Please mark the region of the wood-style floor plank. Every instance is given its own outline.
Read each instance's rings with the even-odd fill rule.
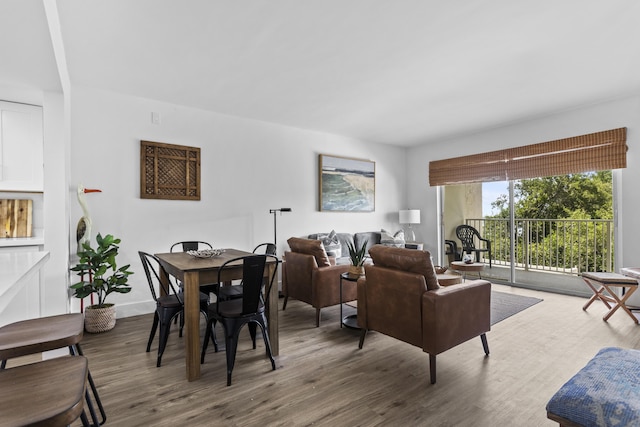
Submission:
[[[586,313],[581,309],[585,299],[495,285],[493,289],[544,298],[542,302],[495,325],[487,335],[491,354],[486,358],[478,337],[438,356],[438,382],[434,386],[429,383],[428,355],[417,348],[374,332],[368,333],[363,350],[358,349],[359,332],[339,327],[339,307],[323,308],[320,328],[314,328],[315,309],[292,299],[280,317],[280,356],[276,358],[277,371],[272,371],[261,340],[256,351],[251,348],[248,332],[243,331],[233,374],[233,386],[226,387],[225,352],[214,353],[210,345],[199,381],[185,381],[183,338],[179,338],[177,328],[173,328],[160,368],[156,368],[157,337],[150,353],[144,352],[153,315],[119,319],[113,331],[95,335],[86,334],[82,344],[108,415],[107,425],[118,426],[384,426],[395,425],[418,426],[557,426],[546,417],[545,406],[550,397],[603,346],[640,347],[640,329],[622,311],[603,322],[604,305],[594,303]]]

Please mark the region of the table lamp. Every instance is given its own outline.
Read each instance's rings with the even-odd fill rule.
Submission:
[[[399,222],[402,226],[404,224],[408,225],[408,229],[405,232],[405,241],[410,242],[415,242],[415,234],[412,227],[413,224],[420,224],[420,210],[416,209],[410,209],[406,210],[399,210]]]

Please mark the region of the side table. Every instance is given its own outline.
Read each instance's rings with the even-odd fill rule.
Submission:
[[[466,274],[469,272],[476,272],[481,280],[481,273],[484,268],[484,264],[475,262],[473,263],[466,263],[462,261],[455,261],[450,263],[450,268],[457,271],[461,272],[463,276],[463,280],[466,280]]]
[[[343,317],[343,281],[353,282],[357,282],[358,277],[354,277],[350,276],[348,272],[340,274],[340,327],[345,326],[352,329],[360,329],[357,324],[357,316],[356,314],[345,316]]]
[[[439,285],[444,286],[448,286],[462,283],[462,278],[463,277],[458,274],[449,274],[443,273],[445,274],[436,274]]]

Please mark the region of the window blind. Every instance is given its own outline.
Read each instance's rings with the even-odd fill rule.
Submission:
[[[429,182],[431,186],[480,182],[503,181],[560,175],[602,170],[626,168],[626,128],[619,128],[600,132],[513,148],[429,162]]]

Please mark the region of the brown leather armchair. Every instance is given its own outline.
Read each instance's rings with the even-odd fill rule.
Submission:
[[[320,309],[340,303],[340,275],[349,270],[349,265],[333,265],[332,260],[327,256],[321,241],[291,237],[287,242],[292,251],[285,252],[283,267],[283,280],[282,292],[284,296],[283,311],[285,308],[289,297],[305,302],[316,308],[316,328],[320,322]],[[343,289],[343,301],[355,300],[357,295],[356,284],[352,282],[345,282]]]
[[[359,279],[357,285],[358,306],[357,316],[358,324],[362,329],[359,346],[361,350],[368,330],[373,330],[422,348],[424,352],[429,353],[431,383],[436,384],[436,355],[480,335],[485,354],[490,354],[485,333],[490,330],[490,311],[491,283],[485,280],[475,280],[445,287],[439,287],[429,252],[376,245],[369,252],[374,264],[365,267],[365,276]]]

